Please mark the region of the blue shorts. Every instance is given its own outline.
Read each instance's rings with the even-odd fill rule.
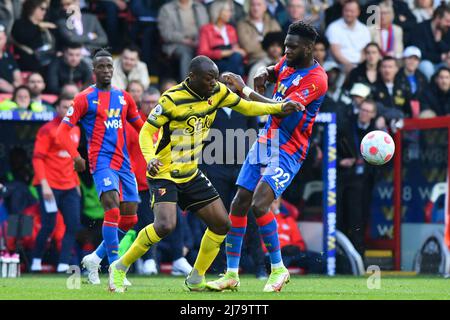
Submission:
[[[290,155],[284,151],[278,148],[268,148],[266,144],[260,143],[256,141],[251,148],[241,169],[237,180],[236,185],[244,188],[252,192],[254,191],[259,181],[264,181],[270,186],[274,193],[275,198],[279,198],[284,191],[286,190],[301,167],[302,163],[297,161]]]
[[[140,202],[140,198],[138,193],[138,189],[136,179],[134,173],[130,171],[120,171],[114,170],[110,168],[104,168],[97,171],[93,173],[93,177],[96,187],[97,192],[100,199],[102,193],[110,191],[115,190],[119,193],[120,197],[120,201],[127,202]]]

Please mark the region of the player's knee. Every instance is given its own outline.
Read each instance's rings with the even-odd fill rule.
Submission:
[[[251,196],[246,195],[238,192],[234,198],[232,202],[232,212],[245,214],[247,211],[252,201]]]
[[[263,199],[253,199],[252,203],[251,204],[251,208],[253,213],[256,217],[260,217],[264,215],[269,209],[269,205],[267,205]]]
[[[176,225],[176,221],[164,220],[153,223],[155,224],[154,225],[155,231],[159,236],[159,237],[163,238],[167,236],[175,229]]]

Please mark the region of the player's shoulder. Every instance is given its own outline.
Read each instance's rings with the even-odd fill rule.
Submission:
[[[306,76],[304,77],[304,81],[315,85],[323,92],[325,92],[328,88],[328,77],[326,72],[323,67],[319,64],[317,62],[317,64],[314,68],[310,70]]]
[[[77,106],[81,104],[83,104],[88,101],[87,100],[88,95],[92,93],[95,89],[94,87],[90,86],[88,87],[77,94],[75,96],[73,100],[73,105]]]

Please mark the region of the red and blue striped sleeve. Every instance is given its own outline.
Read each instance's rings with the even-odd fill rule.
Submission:
[[[78,94],[74,99],[72,105],[68,110],[62,122],[70,126],[71,127],[75,126],[78,122],[87,112],[88,108],[87,95],[85,94]]]
[[[136,103],[132,97],[128,92],[124,91],[123,92],[124,96],[127,103],[128,108],[127,109],[127,113],[126,117],[128,122],[139,132],[144,123],[139,114]]]
[[[281,60],[275,65],[274,69],[275,73],[275,77],[278,78],[280,73],[281,68],[283,65],[285,61],[286,57],[284,55]]]
[[[310,103],[324,95],[327,92],[328,86],[326,73],[317,72],[309,75],[303,79],[297,89],[288,95],[285,100],[291,100],[296,101],[300,103],[305,106],[309,105]]]

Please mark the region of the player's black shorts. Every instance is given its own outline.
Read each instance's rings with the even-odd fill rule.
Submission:
[[[185,183],[178,183],[165,179],[154,179],[148,178],[148,182],[150,187],[151,199],[151,207],[153,208],[154,204],[164,202],[177,203],[183,211],[184,210],[197,211],[215,200],[219,198],[219,194],[211,183],[199,169],[197,175],[191,180]]]

